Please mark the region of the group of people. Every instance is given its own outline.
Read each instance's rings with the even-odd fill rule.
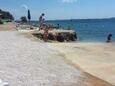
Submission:
[[[49,28],[45,23],[45,17],[44,19],[45,14],[43,12],[39,18],[39,28],[40,30],[44,30],[44,37],[43,35],[44,41],[47,41],[48,37],[48,34]],[[107,37],[107,42],[106,40],[107,43],[111,42],[112,36],[111,32]],[[58,24],[58,26],[59,26],[59,25]]]

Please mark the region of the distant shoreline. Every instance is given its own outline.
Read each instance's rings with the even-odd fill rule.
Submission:
[[[46,20],[46,22],[51,21],[79,21],[84,20],[82,21],[93,20],[114,20],[115,22],[115,17],[112,17],[108,18],[92,18],[80,19],[75,19],[77,18],[73,19],[75,18],[69,19],[56,19],[48,20],[50,19]],[[31,20],[32,22],[35,21],[39,21],[37,20]],[[14,20],[17,22],[19,22],[19,20]]]
[[[84,20],[115,20],[115,17],[110,17],[112,18],[92,18],[80,19],[72,19],[74,18],[70,19],[60,19],[48,20],[46,21],[69,21],[74,20],[72,21],[81,20],[79,21]]]

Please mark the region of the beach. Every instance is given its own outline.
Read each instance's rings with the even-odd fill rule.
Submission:
[[[115,43],[59,43],[57,44],[55,43],[51,45],[55,46],[59,51],[61,51],[59,52],[64,54],[64,58],[70,61],[75,65],[79,65],[81,69],[82,69],[87,72],[110,83],[114,85],[115,85],[115,81],[114,83],[115,77],[115,52],[114,54],[115,48]]]
[[[23,34],[15,30],[16,29],[15,24],[11,23],[9,24],[0,26],[1,31],[0,32],[0,77],[4,82],[8,82],[10,86],[114,86],[114,83],[113,83],[108,80],[103,79],[105,78],[100,77],[101,75],[96,75],[98,72],[96,68],[96,63],[97,65],[98,63],[97,68],[100,67],[101,62],[103,62],[103,67],[108,70],[107,66],[112,66],[107,64],[112,64],[114,68],[114,59],[112,55],[111,51],[114,51],[114,48],[111,49],[112,44],[100,44],[99,45],[95,44],[91,44],[83,43],[85,44],[79,43],[46,43],[39,41],[32,40],[33,36],[29,36],[23,33]],[[110,56],[111,57],[107,58],[108,56],[101,56],[105,59],[100,60],[99,58],[91,58],[90,54],[91,55],[96,57],[98,55],[95,50],[99,51],[98,47],[98,45],[100,49],[101,46],[106,46],[106,49],[110,49],[105,54],[110,55]],[[91,64],[92,62],[92,67],[90,68],[94,68],[94,72],[92,69],[88,68]],[[103,71],[102,76],[104,76],[103,74],[108,71],[102,69]],[[111,74],[115,74],[113,73],[108,73],[108,76],[111,76]],[[114,73],[114,69],[113,67],[113,72],[111,69],[110,71]],[[111,79],[111,77],[108,77],[111,81],[114,77]],[[105,51],[103,51],[98,54],[102,53],[101,54]],[[90,48],[88,48],[89,46],[90,44]],[[111,46],[110,48],[109,47],[109,45]]]
[[[0,31],[13,31],[17,29],[15,29],[16,27],[16,23],[14,22],[8,22],[10,23],[0,24]]]

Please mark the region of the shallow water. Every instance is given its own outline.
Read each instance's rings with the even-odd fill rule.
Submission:
[[[98,20],[96,19],[90,20],[86,19],[88,20],[59,20],[51,21],[47,21],[47,23],[52,25],[57,26],[57,24],[61,25],[59,26],[64,28],[66,29],[71,28],[75,30],[76,30],[76,31],[78,35],[78,40],[81,42],[106,42],[108,34],[111,33],[113,35],[112,40],[113,41],[115,41],[115,20],[111,19],[104,19],[100,20],[102,19]],[[33,22],[34,24],[38,22]]]

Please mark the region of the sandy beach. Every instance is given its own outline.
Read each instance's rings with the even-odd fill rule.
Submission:
[[[102,62],[97,59],[99,58],[93,58],[97,60],[95,61],[88,56],[87,55],[97,56],[98,55],[95,50],[98,47],[93,48],[93,43],[91,49],[87,50],[89,45],[85,44],[67,43],[51,43],[44,43],[36,41],[33,41],[21,33],[20,33],[15,30],[15,25],[13,24],[8,24],[7,26],[5,25],[0,26],[1,31],[0,32],[0,77],[4,82],[8,82],[10,86],[113,86],[114,83],[112,83],[108,80],[106,80],[99,76],[95,77],[93,73],[93,72],[86,71],[88,70],[92,71],[94,71],[89,68],[87,67],[92,63],[93,63],[92,68],[94,68],[95,73],[99,73],[98,72],[95,66],[96,66],[97,63],[97,69],[100,61],[100,63]],[[111,57],[107,59],[106,54],[103,58],[107,60],[102,59],[104,65],[104,62],[108,64],[113,62],[113,67],[114,65],[114,61],[112,55]],[[89,52],[91,50],[94,53]],[[106,65],[104,66],[103,64],[103,67],[107,67]],[[9,26],[11,27],[9,31]],[[109,49],[109,46],[106,48]],[[3,27],[5,27],[5,31],[4,29]],[[101,45],[99,44],[99,46],[103,46]],[[104,61],[108,60],[108,62]],[[101,74],[103,75],[105,72]],[[109,53],[108,51],[107,54]],[[79,64],[82,63],[81,65]],[[103,79],[98,79],[101,78]]]
[[[0,86],[115,86],[115,0],[0,0]]]
[[[69,60],[70,61],[75,65],[79,65],[81,69],[82,68],[85,71],[95,76],[112,84],[115,85],[115,80],[114,82],[115,78],[115,51],[114,53],[115,49],[115,43],[57,43],[59,44],[53,43],[55,44],[51,44],[53,45],[61,52],[59,53],[63,53],[65,57],[65,59]]]
[[[17,29],[15,29],[16,27],[16,23],[15,22],[11,23],[13,22],[8,22],[10,23],[0,24],[0,31],[13,31]]]

